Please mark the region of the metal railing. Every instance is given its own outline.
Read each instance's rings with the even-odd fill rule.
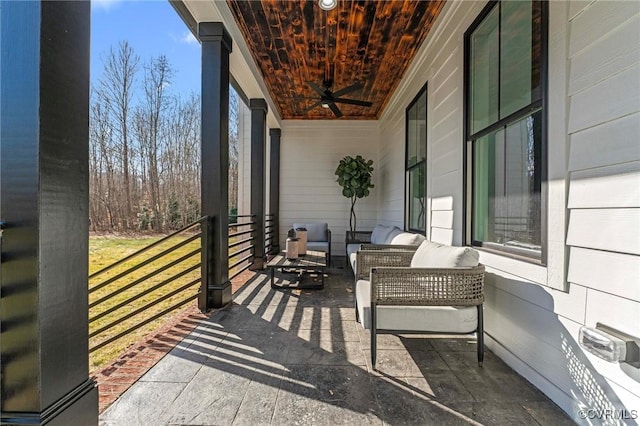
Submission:
[[[196,221],[96,272],[89,275],[89,352],[91,353],[123,338],[198,298],[201,293],[206,294],[205,284],[202,278],[202,262],[203,238],[212,222],[207,216]],[[254,215],[235,215],[230,217],[228,241],[229,280],[234,278],[254,264],[257,223]],[[265,222],[265,254],[272,250],[276,226],[274,215],[267,215]]]
[[[255,232],[256,228],[255,215],[237,215],[229,220],[235,219],[234,223],[229,223],[229,280],[233,279],[252,265],[255,253]]]
[[[208,217],[203,217],[198,220],[98,271],[89,276],[89,353],[93,352],[129,335],[133,332],[198,298],[202,285],[201,266],[202,237],[208,222]]]
[[[265,219],[264,230],[265,240],[264,254],[271,254],[277,250],[278,243],[277,226],[276,218],[275,214],[266,214]]]

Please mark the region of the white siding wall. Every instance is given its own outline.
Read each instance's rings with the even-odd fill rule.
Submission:
[[[485,320],[488,347],[549,396],[579,423],[578,408],[640,409],[640,371],[605,362],[585,353],[577,343],[579,326],[601,322],[640,338],[640,34],[640,2],[550,2],[549,57],[549,153],[547,267],[482,252],[481,261],[487,266]],[[432,240],[458,245],[463,242],[463,53],[464,33],[482,9],[484,2],[449,2],[396,91],[380,121],[381,137],[378,203],[378,221],[402,225],[404,200],[404,109],[428,80],[428,160],[429,235]]]
[[[393,225],[404,228],[405,168],[405,119],[404,110],[401,110],[396,119],[380,122],[386,126],[381,128],[379,161],[378,163],[377,178],[375,182],[378,196],[377,222],[386,225]],[[406,103],[407,107],[411,99],[408,99]]]
[[[383,179],[378,168],[379,134],[378,121],[286,121],[282,122],[280,180],[280,242],[286,241],[286,231],[292,227],[294,222],[327,222],[332,232],[332,254],[337,255],[344,255],[345,231],[349,229],[349,217],[350,201],[341,195],[341,188],[336,181],[335,170],[340,160],[347,155],[362,155],[365,159],[374,161],[373,183],[377,186],[371,191],[370,196],[356,202],[357,230],[371,230],[375,224],[379,186]]]
[[[381,118],[381,149],[380,153],[381,175],[385,180],[379,201],[379,222],[396,224],[402,228],[404,221],[404,162],[405,140],[405,109],[423,86],[428,82],[428,96],[427,109],[428,119],[427,172],[427,236],[432,240],[448,244],[462,244],[462,234],[463,130],[461,125],[463,118],[462,92],[463,82],[463,52],[462,35],[472,19],[483,6],[467,1],[462,9],[455,5],[447,4],[434,29],[419,52]],[[459,12],[452,21],[451,9],[455,9]]]
[[[568,160],[568,206],[569,216],[567,233],[568,257],[568,279],[570,286],[585,294],[584,318],[576,322],[592,326],[600,322],[636,336],[640,335],[640,2],[598,1],[590,4],[572,5],[568,15],[568,112],[569,155]],[[640,371],[629,372],[636,380],[621,371],[620,366],[606,363],[588,355],[598,372],[615,393],[609,400],[615,403],[615,396],[629,408],[640,409]]]

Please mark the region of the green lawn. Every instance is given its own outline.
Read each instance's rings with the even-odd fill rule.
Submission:
[[[110,295],[114,296],[88,310],[91,318],[119,304],[123,306],[90,323],[89,328],[90,333],[106,325],[114,323],[113,327],[89,340],[90,347],[133,327],[196,293],[199,287],[200,267],[193,271],[155,290],[150,289],[163,281],[200,262],[200,254],[196,253],[183,262],[144,280],[119,294],[114,295],[119,290],[150,273],[200,247],[200,238],[192,241],[172,253],[104,286],[96,291],[90,292],[93,288],[133,266],[174,245],[187,239],[189,235],[175,237],[155,247],[136,260],[126,262],[103,274],[89,280],[89,304]],[[107,236],[89,237],[89,270],[91,274],[160,239],[156,237],[127,238]],[[158,327],[165,321],[180,311],[183,307],[147,324],[125,336],[95,351],[90,354],[90,370],[96,370],[114,359],[135,342]],[[158,299],[191,282],[195,282],[184,291],[160,301]],[[122,319],[148,303],[150,308],[129,318]],[[129,300],[137,295],[148,292],[135,300]],[[185,307],[197,303],[191,300]]]

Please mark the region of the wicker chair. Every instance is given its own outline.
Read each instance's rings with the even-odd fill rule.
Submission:
[[[352,270],[356,281],[363,276],[368,276],[369,269],[374,266],[398,266],[392,253],[401,252],[409,253],[409,259],[419,246],[415,245],[381,244],[363,243],[359,245],[357,251],[351,254],[347,261]],[[363,260],[363,265],[359,268],[357,259]],[[370,251],[378,254],[375,256],[367,256]],[[356,255],[360,251],[360,258]],[[375,262],[383,262],[382,264]]]
[[[410,266],[414,254],[419,246],[393,245],[371,244],[362,244],[360,249],[357,253],[356,270],[354,271],[355,281],[362,280],[368,280],[370,274],[371,268],[388,266],[390,267],[403,265]]]
[[[407,250],[386,251],[382,250],[360,250],[357,255],[356,292],[356,316],[366,329],[368,321],[371,332],[371,358],[372,366],[375,370],[377,338],[377,333],[427,333],[466,334],[477,332],[477,352],[478,364],[482,366],[484,354],[483,327],[483,302],[484,266],[480,264],[472,267],[428,268],[410,266],[415,252],[415,246],[413,251]],[[365,315],[370,318],[361,318],[360,311]],[[363,306],[358,306],[359,300]],[[366,305],[368,301],[369,307],[368,311]]]

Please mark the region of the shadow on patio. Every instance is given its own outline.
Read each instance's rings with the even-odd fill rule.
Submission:
[[[489,423],[514,424],[572,424],[562,412],[543,395],[487,350],[483,369],[476,365],[475,343],[466,339],[426,338],[422,336],[405,336],[381,335],[378,339],[378,373],[370,369],[369,334],[356,321],[353,307],[352,278],[345,269],[333,268],[328,271],[324,290],[271,290],[266,272],[257,275],[235,294],[233,305],[215,312],[103,413],[100,419],[101,425],[228,424],[466,424]]]

